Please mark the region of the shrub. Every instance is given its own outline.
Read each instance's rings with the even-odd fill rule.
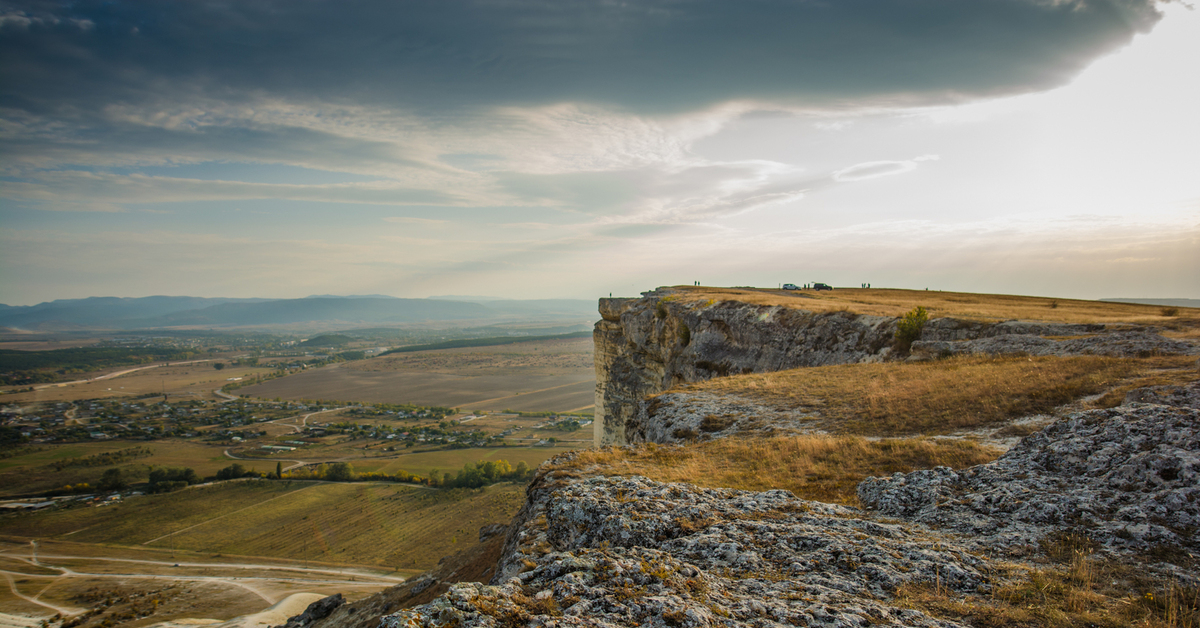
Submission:
[[[118,468],[110,468],[105,471],[97,487],[100,491],[116,491],[126,488],[127,484],[120,469]]]
[[[928,320],[928,311],[922,306],[918,306],[903,317],[898,323],[895,335],[897,349],[905,354],[910,350],[912,342],[920,338],[923,328]]]
[[[1179,313],[1179,307],[1163,307],[1160,311],[1161,315],[1165,317],[1176,317]]]
[[[261,477],[260,473],[251,469],[247,469],[237,462],[218,471],[216,475],[216,480],[228,480],[246,477]]]
[[[153,469],[149,475],[149,482],[148,493],[167,492],[190,485],[200,483],[200,479],[192,468],[182,468],[162,467]]]

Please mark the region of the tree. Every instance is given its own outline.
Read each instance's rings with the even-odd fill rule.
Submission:
[[[200,478],[192,468],[181,468],[161,467],[152,470],[149,475],[149,492],[153,493],[170,491],[190,485],[200,483]]]
[[[241,478],[253,473],[253,471],[248,471],[239,463],[234,463],[229,466],[218,471],[216,475],[216,480],[227,480]]]
[[[221,370],[225,368],[226,364],[219,362],[214,362],[213,367],[213,368],[217,370]]]
[[[336,462],[329,466],[325,474],[324,479],[331,481],[352,481],[354,478],[354,473],[352,465],[347,462]]]
[[[275,478],[278,479],[282,477],[282,467],[281,462],[276,461],[278,462],[277,463],[275,474]]]
[[[105,471],[97,487],[100,491],[116,491],[126,488],[127,484],[119,468],[110,468]]]

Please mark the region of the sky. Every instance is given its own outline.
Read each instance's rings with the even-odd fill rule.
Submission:
[[[294,298],[315,294],[470,295],[515,298],[629,297],[663,284],[777,287],[787,282],[1039,295],[1067,298],[1200,297],[1200,11],[1183,3],[1146,0],[483,0],[71,0],[0,0],[0,303],[23,306],[66,297],[167,295]]]

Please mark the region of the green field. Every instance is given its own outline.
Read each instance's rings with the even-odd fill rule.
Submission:
[[[246,481],[199,487],[162,495],[131,498],[118,505],[15,515],[0,519],[0,534],[16,537],[53,539],[82,543],[183,550],[206,553],[292,559],[406,570],[425,570],[435,565],[439,559],[476,540],[479,527],[491,523],[507,523],[523,501],[523,487],[507,483],[480,489],[435,490],[392,484]]]
[[[71,458],[77,458],[139,446],[149,447],[154,454],[124,464],[114,465],[138,480],[145,480],[150,466],[191,467],[201,476],[210,476],[234,462],[223,455],[224,447],[192,441],[166,440],[149,442],[133,441],[110,441],[34,446],[26,448],[24,453],[0,460],[0,496],[7,496],[42,492],[68,485],[83,483],[94,484],[108,467],[72,467],[56,470],[50,465],[55,462]],[[245,467],[265,472],[275,469],[273,460],[262,462],[241,462]]]

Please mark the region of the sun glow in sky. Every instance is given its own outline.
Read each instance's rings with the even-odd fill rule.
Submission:
[[[322,2],[265,3],[0,2],[0,263],[0,302],[20,306],[63,297],[173,295],[288,298],[317,294],[469,294],[526,298],[592,298],[679,283],[770,286],[809,282],[1079,297],[1200,297],[1200,12],[1177,3],[1151,4],[1137,0],[939,0],[921,3],[851,0],[832,6],[769,0],[741,3],[647,1],[633,8],[606,3],[363,2],[350,9]]]

